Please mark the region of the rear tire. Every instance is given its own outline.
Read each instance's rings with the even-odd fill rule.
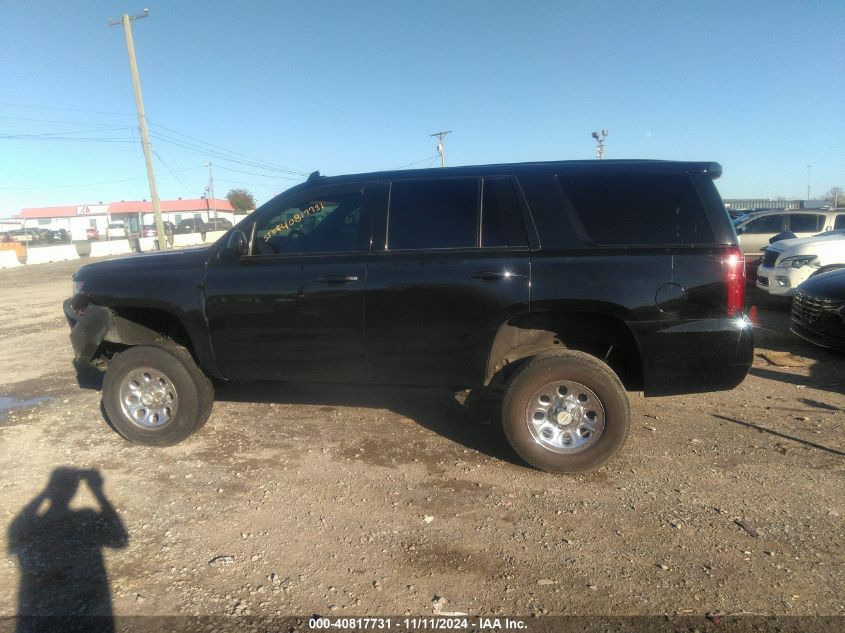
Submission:
[[[540,354],[519,369],[507,385],[502,410],[503,429],[512,447],[530,465],[544,471],[556,473],[573,473],[594,470],[619,451],[627,440],[630,424],[630,410],[627,395],[619,378],[605,363],[585,353],[573,351],[558,351]]]
[[[202,426],[209,417],[213,404],[213,386],[185,349],[174,345],[166,347],[141,345],[129,348],[112,359],[104,377],[102,394],[103,406],[109,422],[118,433],[131,442],[151,446],[170,446],[182,441]]]

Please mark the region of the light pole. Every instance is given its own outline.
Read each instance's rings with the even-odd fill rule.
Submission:
[[[811,169],[812,165],[807,164],[809,165],[806,165],[808,173],[807,196],[807,200],[809,201],[810,200],[811,192]]]
[[[605,140],[608,135],[608,129],[604,129],[600,131],[596,131],[592,132],[592,138],[594,138],[596,142],[596,157],[600,160],[604,158],[605,150]]]

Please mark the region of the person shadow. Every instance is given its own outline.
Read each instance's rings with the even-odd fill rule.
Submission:
[[[12,521],[8,529],[8,552],[17,557],[20,570],[16,632],[69,630],[109,632],[114,630],[110,586],[102,552],[103,547],[126,548],[129,539],[127,531],[103,490],[103,479],[98,470],[84,470],[68,467],[60,467],[53,470],[46,488],[29,502]],[[100,509],[71,509],[70,505],[82,482],[86,482]]]

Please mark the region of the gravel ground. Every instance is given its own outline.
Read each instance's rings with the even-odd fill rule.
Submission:
[[[430,390],[335,386],[238,385],[219,390],[211,419],[202,431],[175,448],[153,449],[129,445],[107,427],[101,416],[99,393],[77,386],[61,305],[79,261],[0,271],[0,350],[0,546],[0,616],[34,612],[144,614],[429,614],[458,611],[472,614],[701,615],[706,612],[799,615],[845,615],[845,476],[845,373],[842,356],[816,348],[788,334],[788,304],[751,293],[759,322],[755,363],[747,380],[734,391],[651,399],[632,393],[632,434],[623,453],[597,472],[581,476],[550,475],[526,468],[509,449],[498,427],[496,403],[486,401],[467,410],[449,393]],[[784,352],[790,368],[771,364],[761,353]]]

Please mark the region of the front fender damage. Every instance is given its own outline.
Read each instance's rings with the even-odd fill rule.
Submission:
[[[91,365],[104,341],[124,345],[152,344],[163,341],[164,337],[161,333],[117,315],[114,311],[106,307],[89,304],[80,310],[74,309],[71,298],[64,302],[64,312],[71,328],[70,340],[73,348],[76,362]]]

